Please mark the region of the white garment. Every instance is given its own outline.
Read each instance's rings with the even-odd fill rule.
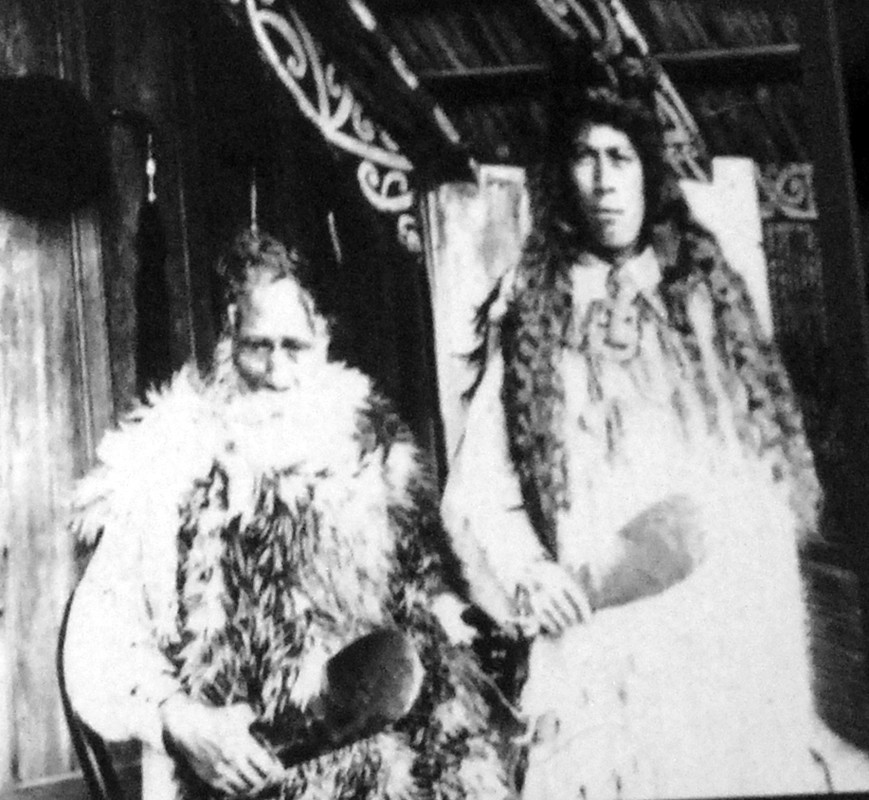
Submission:
[[[825,763],[837,788],[869,787],[869,763],[822,729],[813,709],[805,616],[795,540],[796,523],[783,488],[772,483],[769,467],[745,451],[727,424],[709,433],[696,387],[686,386],[678,367],[680,341],[667,324],[657,286],[661,275],[649,250],[615,276],[592,258],[573,269],[577,349],[564,352],[561,367],[565,389],[564,440],[568,455],[570,508],[559,515],[557,537],[560,564],[577,571],[583,566],[599,578],[621,557],[618,530],[642,511],[668,498],[687,497],[696,508],[703,560],[690,576],[660,594],[602,610],[557,638],[541,636],[533,642],[521,706],[532,732],[524,800],[604,800],[826,791]],[[499,623],[509,624],[514,615],[513,598],[525,565],[545,556],[521,504],[518,482],[508,455],[501,391],[503,364],[498,353],[491,360],[469,410],[466,432],[445,490],[442,513],[475,599]],[[716,381],[709,297],[699,293],[688,303],[710,379]],[[610,319],[636,325],[633,350],[608,344]],[[626,287],[647,306],[644,314],[631,317],[631,301],[616,290]],[[719,404],[732,402],[713,382]],[[671,399],[677,387],[681,394],[680,414]],[[731,419],[730,407],[718,418]]]

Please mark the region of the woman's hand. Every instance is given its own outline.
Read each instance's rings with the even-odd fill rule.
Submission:
[[[516,590],[517,623],[525,636],[533,636],[540,632],[555,635],[561,634],[568,626],[590,619],[593,611],[585,591],[578,581],[561,565],[553,561],[535,561],[526,568]]]
[[[255,796],[267,788],[280,782],[284,774],[283,765],[250,732],[249,727],[256,717],[253,710],[246,704],[218,707],[203,704],[179,692],[167,699],[160,707],[165,736],[174,751],[185,760],[198,777],[217,790],[233,797]]]

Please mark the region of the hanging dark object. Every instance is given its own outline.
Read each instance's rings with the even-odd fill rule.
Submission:
[[[97,200],[107,189],[109,182],[109,159],[103,130],[89,102],[72,83],[47,75],[27,75],[0,79],[0,206],[24,215],[45,218],[60,217]]]
[[[139,266],[136,282],[135,300],[137,319],[136,361],[137,393],[142,399],[149,388],[163,383],[171,376],[173,369],[171,354],[171,318],[169,300],[169,289],[165,269],[168,249],[165,231],[157,202],[154,186],[156,163],[153,152],[153,139],[149,133],[147,165],[148,195],[140,210],[136,243]]]

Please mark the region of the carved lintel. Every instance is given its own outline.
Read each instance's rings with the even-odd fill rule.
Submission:
[[[303,115],[314,124],[329,143],[360,160],[357,175],[362,193],[371,205],[384,213],[399,214],[406,212],[414,206],[416,196],[411,188],[410,174],[414,166],[400,151],[394,140],[367,115],[350,88],[340,77],[334,65],[327,62],[318,43],[300,16],[289,3],[278,0],[233,0],[234,4],[242,4],[249,24],[259,47],[267,62],[292,96]]]
[[[408,173],[399,169],[386,170],[371,161],[363,160],[359,165],[357,172],[358,181],[364,195],[372,205],[380,210],[391,213],[400,213],[408,210],[414,205],[414,194],[409,186]]]

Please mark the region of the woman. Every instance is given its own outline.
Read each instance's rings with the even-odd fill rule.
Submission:
[[[442,512],[475,602],[504,628],[532,640],[521,706],[530,726],[525,798],[673,797],[818,791],[869,786],[865,761],[823,729],[814,714],[797,548],[800,538],[816,530],[819,489],[792,391],[773,345],[763,333],[741,277],[725,261],[716,242],[691,216],[664,162],[661,131],[651,109],[651,76],[643,64],[627,59],[602,70],[606,82],[563,104],[553,129],[551,157],[533,194],[534,226],[517,267],[484,308],[495,341],[472,394],[465,433],[445,489]]]

